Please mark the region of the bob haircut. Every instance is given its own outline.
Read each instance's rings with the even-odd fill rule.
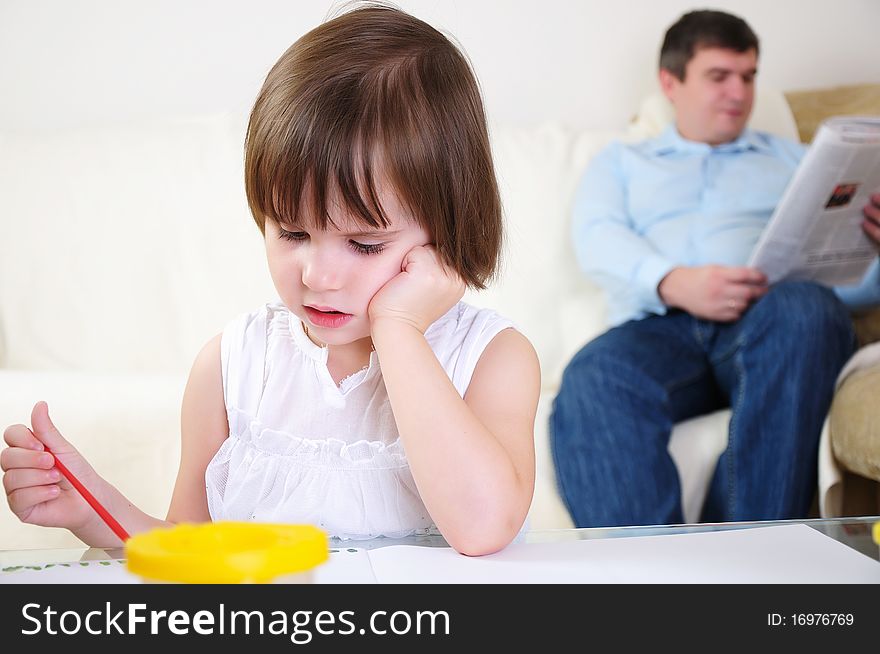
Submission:
[[[265,221],[322,229],[339,226],[328,209],[343,210],[342,219],[356,219],[377,230],[390,223],[376,190],[386,178],[400,201],[429,235],[443,262],[459,273],[468,286],[482,289],[495,273],[502,243],[502,211],[482,102],[477,81],[464,55],[444,36],[429,25],[393,7],[369,3],[324,23],[296,41],[270,70],[250,115],[245,146],[245,185],[250,210],[260,230],[265,234]]]
[[[680,81],[684,82],[687,64],[699,49],[708,48],[723,48],[742,53],[752,49],[759,54],[759,40],[748,24],[742,19],[726,12],[711,10],[699,10],[686,13],[667,30],[660,52],[659,67],[669,71]]]

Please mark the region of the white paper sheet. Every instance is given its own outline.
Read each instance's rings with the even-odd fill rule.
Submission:
[[[117,559],[103,560],[81,561],[23,566],[11,566],[4,568],[0,574],[0,583],[9,584],[32,584],[51,583],[74,584],[117,584],[140,583],[139,578],[127,572],[124,560]]]
[[[50,583],[73,584],[93,583],[120,584],[143,583],[139,577],[128,572],[123,559],[110,559],[106,560],[81,561],[22,566],[7,566],[0,571],[0,584],[37,584]],[[327,562],[315,569],[315,583],[327,584],[358,583],[372,584],[377,582],[372,570],[368,550],[355,548],[332,549]]]
[[[464,557],[447,548],[418,548],[398,546],[371,551],[372,568],[380,583],[880,583],[880,563],[805,525],[778,526],[698,533],[531,544],[515,544],[494,555],[476,558]]]
[[[397,545],[374,549],[346,548],[332,552],[328,561],[316,570],[316,583],[880,583],[880,563],[849,547],[805,525],[785,525],[713,532],[542,543],[514,543],[499,553],[483,557],[463,557],[450,548]],[[2,571],[0,583],[138,583],[138,578],[129,574],[118,560],[81,562]]]
[[[332,550],[328,561],[315,569],[314,583],[329,584],[342,584],[346,583],[367,584],[377,583],[377,579],[373,573],[369,550],[358,548],[341,548],[337,550]]]

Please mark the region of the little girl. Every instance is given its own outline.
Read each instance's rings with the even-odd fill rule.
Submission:
[[[423,22],[391,7],[367,6],[339,16],[298,39],[270,71],[251,113],[246,142],[246,190],[252,215],[264,236],[270,272],[280,299],[232,321],[196,358],[183,398],[181,463],[166,522],[144,514],[99,475],[53,425],[44,402],[35,405],[30,424],[8,427],[1,459],[9,506],[23,522],[67,528],[91,546],[113,547],[120,541],[54,467],[49,447],[130,533],[183,521],[242,520],[316,524],[338,538],[399,537],[436,528],[456,550],[473,556],[498,551],[510,542],[524,523],[534,488],[533,428],[539,391],[539,367],[532,345],[501,316],[460,302],[466,285],[481,289],[495,271],[501,240],[501,210],[479,90],[466,59],[443,35]]]

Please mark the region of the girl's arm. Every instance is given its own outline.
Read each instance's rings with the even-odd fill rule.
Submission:
[[[533,495],[535,471],[533,435],[535,414],[540,387],[538,361],[532,346],[518,331],[503,330],[489,344],[480,359],[464,399],[458,393],[420,331],[408,325],[384,323],[373,330],[373,340],[381,362],[382,372],[397,424],[418,489],[428,511],[449,544],[461,553],[478,556],[502,549],[515,537],[525,518]]]
[[[462,554],[479,555],[503,549],[514,537],[525,520],[533,495],[535,471],[533,430],[540,385],[540,369],[534,349],[523,335],[511,329],[503,330],[493,339],[482,354],[464,398],[460,396],[425,339],[424,332],[437,307],[449,307],[461,295],[452,290],[456,280],[436,274],[436,254],[429,248],[418,248],[405,259],[403,275],[412,274],[419,279],[393,282],[397,288],[379,291],[371,304],[371,332],[398,429],[422,500],[447,542]]]
[[[205,345],[195,360],[184,394],[181,413],[181,462],[167,517],[168,522],[205,522],[211,519],[208,509],[205,480],[207,466],[228,436],[229,430],[223,393],[220,351],[221,336],[217,335]]]

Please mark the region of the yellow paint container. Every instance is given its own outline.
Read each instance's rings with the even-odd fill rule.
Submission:
[[[328,559],[328,545],[326,533],[312,525],[291,525],[239,522],[219,522],[199,524],[182,524],[169,528],[159,528],[133,536],[124,544],[128,571],[150,582],[194,583],[312,583],[314,569]]]

